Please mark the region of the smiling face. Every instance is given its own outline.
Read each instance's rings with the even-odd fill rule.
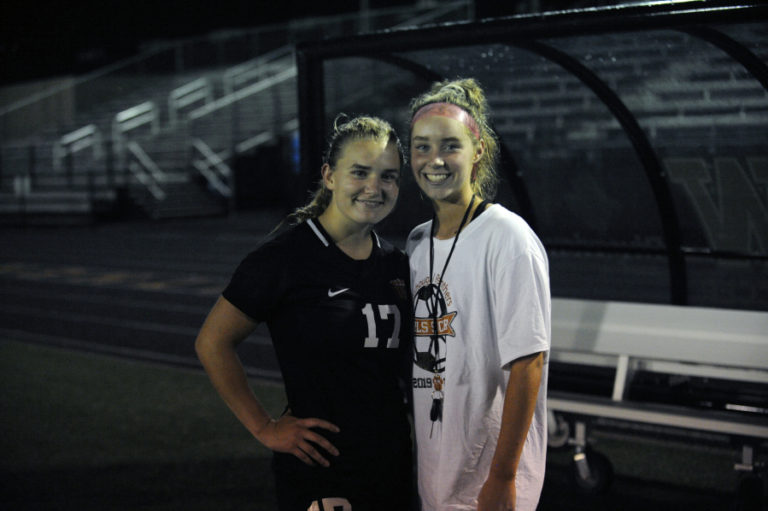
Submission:
[[[453,118],[437,115],[420,118],[411,128],[411,164],[416,182],[424,194],[433,201],[460,202],[468,202],[472,194],[471,182],[473,165],[478,161],[483,150],[481,143],[475,145],[464,124]]]
[[[382,220],[393,210],[399,193],[400,159],[396,145],[384,139],[360,139],[350,141],[345,144],[334,170],[327,164],[323,165],[322,172],[325,185],[333,194],[328,210],[333,219],[351,227],[359,227],[375,224]]]

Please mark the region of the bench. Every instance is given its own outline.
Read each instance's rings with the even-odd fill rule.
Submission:
[[[637,427],[633,430],[641,434],[649,428],[725,436],[741,449],[741,459],[734,468],[756,478],[763,465],[756,460],[759,450],[768,439],[768,312],[554,298],[552,302],[552,345],[550,360],[552,364],[572,364],[598,371],[612,369],[614,376],[610,395],[558,390],[548,391],[549,441],[551,447],[574,446],[574,474],[578,487],[589,494],[603,492],[610,483],[612,471],[609,460],[588,445],[587,430],[606,420]],[[626,399],[637,371],[704,378],[766,387],[764,408],[741,414],[738,410],[695,408],[681,404],[647,402]]]

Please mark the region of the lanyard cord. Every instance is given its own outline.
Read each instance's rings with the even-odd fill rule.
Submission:
[[[441,284],[447,267],[457,243],[460,233],[464,225],[467,220],[475,200],[474,194],[465,212],[440,275],[437,284],[437,293],[439,293]],[[435,357],[433,370],[437,374],[437,366],[439,345],[437,341],[439,336],[438,323],[437,302],[432,308],[433,334],[431,338],[429,349],[430,353],[434,349]],[[430,232],[430,256],[429,279],[430,287],[432,286],[434,259],[434,241],[433,239],[434,233]],[[434,229],[436,217],[433,214],[431,229]],[[435,294],[435,301],[437,298],[437,294]]]

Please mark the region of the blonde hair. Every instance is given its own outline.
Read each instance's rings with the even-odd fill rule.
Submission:
[[[370,139],[377,140],[385,140],[389,143],[394,143],[398,151],[399,161],[401,168],[405,162],[405,154],[401,143],[393,127],[386,121],[378,117],[366,116],[361,116],[345,120],[348,117],[344,114],[339,114],[334,121],[334,130],[322,162],[329,165],[334,171],[347,143],[353,141]],[[320,216],[330,204],[332,197],[332,191],[326,188],[322,178],[309,203],[295,210],[285,219],[292,224],[298,224],[308,219]]]
[[[480,159],[476,164],[474,176],[471,182],[472,191],[483,200],[492,200],[495,196],[498,183],[498,176],[495,168],[499,153],[498,139],[488,122],[488,105],[483,89],[475,79],[465,78],[466,79],[447,80],[433,83],[428,91],[412,100],[410,106],[412,118],[423,106],[434,103],[451,103],[465,110],[475,121],[479,129],[479,139],[467,127],[467,133],[475,144],[484,143],[485,149]]]

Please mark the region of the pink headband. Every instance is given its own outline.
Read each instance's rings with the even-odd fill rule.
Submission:
[[[414,115],[411,122],[411,128],[420,119],[427,116],[438,115],[454,119],[464,124],[474,135],[478,139],[480,138],[479,129],[477,124],[473,117],[466,111],[460,107],[454,104],[445,102],[431,103],[420,108]]]

